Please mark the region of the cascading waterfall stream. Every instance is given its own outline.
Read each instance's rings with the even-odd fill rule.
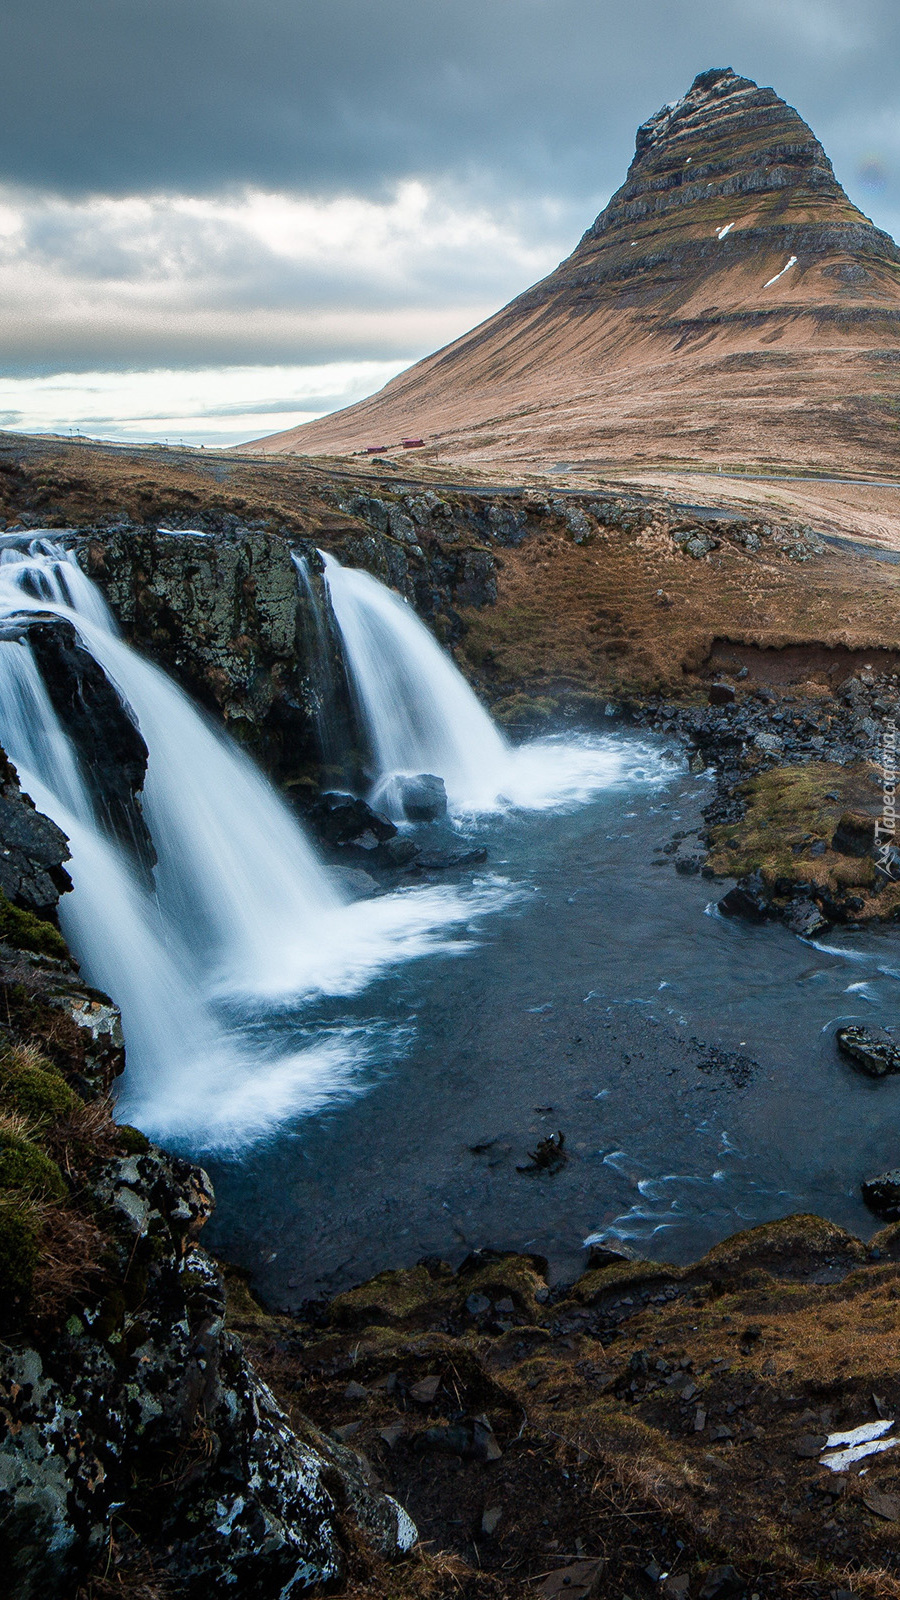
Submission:
[[[507,741],[451,659],[406,601],[368,573],[343,567],[333,555],[319,551],[354,693],[375,764],[370,799],[398,819],[403,814],[395,777],[430,773],[444,779],[451,811],[458,815],[487,813],[512,807],[540,810],[581,803],[624,777],[633,757],[616,738],[583,736],[536,739],[515,747]],[[628,776],[639,779],[641,770],[632,768]]]
[[[357,1030],[327,1029],[312,1041],[298,1023],[292,1037],[303,1049],[277,1048],[265,1020],[317,995],[352,995],[387,965],[437,950],[469,948],[455,931],[504,901],[502,888],[416,889],[350,905],[285,804],[247,758],[211,726],[167,676],[124,644],[98,591],[67,552],[48,539],[32,536],[26,548],[7,538],[0,549],[0,735],[25,788],[71,839],[74,891],[60,902],[60,920],[88,978],[112,993],[122,1010],[129,1060],[119,1110],[155,1135],[181,1140],[194,1148],[236,1147],[266,1133],[279,1122],[351,1090],[367,1045]],[[75,750],[53,708],[27,638],[27,623],[56,618],[70,623],[136,718],[149,751],[142,809],[158,855],[151,891],[140,881],[127,850],[105,830],[97,815]]]

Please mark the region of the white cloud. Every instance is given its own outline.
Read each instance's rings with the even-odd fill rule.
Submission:
[[[381,203],[359,197],[313,198],[253,190],[217,197],[170,195],[70,199],[0,190],[0,344],[8,371],[52,361],[57,365],[151,365],[341,357],[411,359],[463,331],[552,266],[572,240],[550,205],[535,230],[535,217],[499,214],[410,180]]]
[[[0,378],[0,428],[31,433],[75,433],[122,442],[169,440],[198,445],[230,445],[288,428],[348,404],[381,387],[403,366],[402,362],[369,362],[324,363],[318,366],[216,367],[189,371],[160,369],[141,372],[62,373],[44,377]]]

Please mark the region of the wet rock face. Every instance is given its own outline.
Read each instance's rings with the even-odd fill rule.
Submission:
[[[183,687],[224,722],[231,734],[249,747],[277,781],[289,781],[321,758],[316,726],[321,696],[317,674],[310,669],[310,638],[315,631],[305,614],[289,539],[250,529],[203,533],[166,533],[130,525],[91,533],[79,543],[78,558],[88,575],[97,582],[130,642],[169,672]],[[318,570],[321,564],[312,549],[308,561]]]
[[[60,894],[71,887],[71,881],[63,865],[70,855],[67,838],[55,824],[36,810],[29,797],[21,792],[15,768],[0,750],[0,890],[15,906],[40,915],[52,915]]]
[[[528,517],[524,510],[472,496],[452,504],[427,491],[392,497],[367,494],[331,495],[338,513],[306,542],[291,535],[232,525],[232,521],[206,514],[204,530],[165,532],[126,522],[73,534],[80,565],[99,586],[130,643],[157,662],[249,748],[276,782],[285,785],[319,776],[324,765],[332,782],[359,783],[366,752],[354,713],[338,636],[331,621],[316,542],[334,549],[345,564],[362,567],[404,596],[448,643],[461,636],[462,626],[457,607],[492,605],[497,596],[495,545],[524,538]],[[46,628],[40,641],[47,660],[46,677],[69,702],[77,675],[71,649]],[[127,803],[112,785],[110,803],[120,814]],[[126,787],[127,763],[121,763],[119,789]],[[302,576],[293,561],[302,555]]]
[[[82,645],[73,627],[66,622],[36,623],[28,629],[28,639],[52,703],[80,758],[81,768],[99,814],[112,834],[128,846],[146,868],[155,864],[155,854],[141,811],[140,796],[146,773],[148,749],[132,715],[98,663]]]

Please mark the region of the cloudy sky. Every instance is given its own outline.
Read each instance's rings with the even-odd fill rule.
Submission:
[[[406,364],[463,332],[555,265],[570,250],[625,175],[638,122],[685,91],[698,70],[724,64],[777,89],[812,124],[851,197],[881,226],[900,236],[900,5],[894,0],[401,0],[4,0],[0,20],[0,428],[227,444],[287,427],[369,393]]]

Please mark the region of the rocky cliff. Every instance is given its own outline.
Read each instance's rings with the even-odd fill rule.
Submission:
[[[420,435],[440,458],[545,467],[559,459],[601,467],[648,462],[779,463],[827,470],[860,468],[890,471],[895,467],[900,329],[900,252],[847,198],[820,143],[800,115],[775,93],[725,68],[700,73],[684,97],[641,125],[627,179],[569,257],[554,272],[474,331],[399,376],[377,395],[342,412],[246,447],[250,450],[347,453]]]
[[[107,997],[85,986],[52,919],[59,892],[67,888],[65,838],[20,792],[13,769],[0,753],[0,984],[3,1000],[0,1048],[0,1555],[8,1600],[70,1600],[71,1595],[175,1595],[200,1600],[222,1591],[251,1600],[281,1599],[342,1578],[350,1560],[390,1560],[412,1548],[416,1530],[398,1504],[379,1491],[368,1463],[300,1417],[290,1420],[248,1361],[239,1338],[225,1327],[225,1294],[220,1269],[197,1241],[214,1201],[206,1174],[112,1121],[109,1093],[125,1062],[118,1013]]]

